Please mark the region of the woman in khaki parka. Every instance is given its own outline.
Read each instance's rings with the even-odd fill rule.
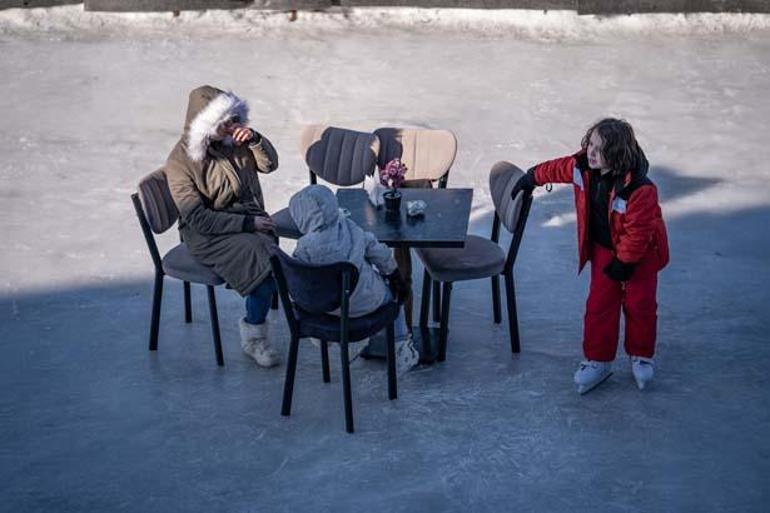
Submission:
[[[240,320],[241,343],[243,350],[261,366],[268,367],[279,364],[279,357],[269,344],[266,319],[274,289],[269,261],[271,249],[275,244],[274,224],[265,210],[258,172],[269,173],[278,167],[277,154],[271,143],[258,132],[248,127],[249,108],[246,102],[235,95],[210,86],[202,86],[190,92],[184,133],[168,157],[165,170],[171,193],[180,215],[179,227],[182,237],[197,261],[210,267],[232,288],[246,298],[246,316]]]

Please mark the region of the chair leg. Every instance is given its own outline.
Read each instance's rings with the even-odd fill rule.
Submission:
[[[342,369],[343,387],[346,427],[347,433],[353,433],[354,431],[353,413],[352,408],[351,385],[349,363],[349,354],[347,341],[341,341],[340,346],[341,363]]]
[[[386,330],[387,358],[388,388],[388,394],[389,400],[393,400],[397,398],[397,383],[396,368],[394,327],[393,323],[388,323]]]
[[[452,286],[452,282],[446,282],[442,284],[443,291],[441,317],[439,343],[439,350],[438,352],[437,361],[442,362],[445,360],[448,334],[448,322],[450,307],[450,301]]]
[[[328,350],[328,342],[325,340],[321,340],[320,345],[321,355],[322,361],[323,383],[330,383],[330,370]]]
[[[441,286],[442,286],[441,282],[433,280],[433,320],[435,322],[440,322],[441,314],[441,305],[442,307],[441,298]]]
[[[514,281],[512,271],[505,274],[505,279],[509,328],[509,333],[512,353],[520,353],[520,342],[519,337],[517,313]]]
[[[279,297],[278,286],[277,281],[273,275],[274,285],[274,290],[273,294],[271,298],[271,309],[276,311],[279,307]]]
[[[422,293],[419,325],[423,328],[427,327],[430,307],[431,285],[431,279],[429,274],[426,269],[423,276]]]
[[[281,415],[286,416],[290,416],[293,394],[293,390],[296,368],[299,342],[299,338],[293,336],[290,342],[289,353],[285,377]]]
[[[219,324],[216,302],[215,290],[213,286],[209,285],[207,286],[212,333],[214,341],[217,364],[220,366],[224,365]]]
[[[149,351],[156,351],[158,346],[158,339],[159,325],[163,287],[163,280],[164,276],[161,272],[156,272],[154,284],[153,298],[151,318],[151,322],[149,340]]]
[[[185,323],[192,323],[191,301],[191,297],[190,282],[184,280],[183,284],[184,294],[185,321]]]
[[[500,288],[499,275],[491,277],[492,289],[493,308],[494,324],[501,324],[501,297]]]

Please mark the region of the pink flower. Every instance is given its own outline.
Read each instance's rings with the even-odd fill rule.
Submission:
[[[407,168],[400,160],[399,158],[395,158],[387,163],[380,171],[380,180],[381,184],[392,189],[396,189],[403,184]]]

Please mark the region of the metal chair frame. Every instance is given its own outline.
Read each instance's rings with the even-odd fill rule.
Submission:
[[[515,354],[520,352],[520,342],[515,292],[515,283],[513,270],[523,235],[532,202],[532,194],[525,191],[522,201],[521,210],[512,236],[503,270],[500,274],[491,277],[494,322],[498,325],[501,321],[500,275],[504,278],[505,284],[511,351]],[[450,305],[453,282],[449,281],[445,282],[434,280],[426,269],[423,276],[422,297],[420,317],[420,326],[427,329],[431,292],[431,284],[433,284],[434,295],[433,311],[435,321],[438,316],[439,328],[439,344],[437,361],[441,362],[445,360],[448,334],[448,325]],[[490,239],[495,243],[499,243],[501,221],[496,210],[495,212]],[[440,301],[436,299],[437,289],[442,291]]]
[[[133,193],[131,197],[155,270],[151,319],[149,338],[149,351],[157,351],[158,345],[158,337],[164,278],[166,274],[163,269],[161,256],[151,228],[140,200],[138,193]],[[216,301],[215,286],[205,284],[207,289],[211,326],[217,364],[222,367],[224,363]],[[191,294],[190,281],[183,280],[185,323],[192,323]],[[184,240],[179,243],[184,244]]]
[[[346,262],[320,266],[306,264],[296,261],[277,248],[271,260],[273,272],[291,335],[284,387],[281,414],[289,417],[291,410],[302,320],[295,315],[295,308],[302,308],[291,299],[286,277],[281,260],[294,261],[291,263],[307,268],[313,268],[320,273],[335,273],[339,275],[340,288],[339,305],[340,310],[339,339],[346,429],[348,433],[354,433],[354,425],[349,361],[349,300],[358,278],[358,272],[354,265]],[[391,401],[397,398],[397,382],[395,360],[394,324],[392,320],[386,327],[388,397]],[[330,374],[328,348],[328,341],[321,340],[322,375],[324,383],[330,383]]]

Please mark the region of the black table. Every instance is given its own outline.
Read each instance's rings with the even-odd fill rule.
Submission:
[[[373,233],[379,241],[391,247],[428,247],[459,248],[464,247],[468,227],[473,190],[464,188],[458,189],[399,189],[402,195],[401,210],[398,214],[387,212],[383,206],[373,207],[364,189],[338,189],[337,196],[339,206],[348,210],[352,219],[365,230]],[[420,354],[420,362],[430,364],[435,361],[439,337],[438,328],[414,326],[413,331],[413,340]],[[383,335],[371,339],[369,346],[361,355],[365,358],[384,358],[386,353]],[[406,212],[407,201],[422,200],[428,204],[422,217],[407,217]]]

